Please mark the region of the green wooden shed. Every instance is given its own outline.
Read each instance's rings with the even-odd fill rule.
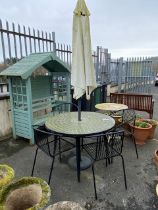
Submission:
[[[23,137],[30,140],[31,143],[34,143],[33,125],[43,124],[48,116],[53,113],[53,107],[60,103],[71,102],[70,87],[70,70],[68,66],[61,60],[57,57],[55,53],[35,53],[28,56],[22,59],[18,62],[4,70],[4,71],[0,73],[0,76],[7,76],[9,81],[9,87],[11,106],[12,115],[13,135],[14,139],[18,136]],[[41,76],[37,71],[41,72],[38,68],[43,68],[44,73]]]

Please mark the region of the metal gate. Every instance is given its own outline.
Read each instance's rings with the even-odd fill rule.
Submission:
[[[125,63],[125,92],[129,92],[146,93],[151,93],[151,88],[153,80],[153,73],[152,66],[152,62],[151,58],[130,58],[132,59],[127,59],[127,61]]]

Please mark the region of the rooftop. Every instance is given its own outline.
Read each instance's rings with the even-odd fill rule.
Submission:
[[[75,151],[65,153],[62,157],[62,164],[56,159],[50,186],[52,191],[51,199],[48,205],[55,203],[59,201],[69,200],[77,202],[86,207],[86,209],[99,210],[97,209],[104,210],[104,209],[111,210],[151,210],[158,209],[158,200],[155,189],[158,182],[158,172],[153,160],[153,155],[155,150],[158,149],[158,128],[157,130],[154,139],[148,140],[146,144],[138,147],[139,159],[136,158],[134,146],[129,137],[126,138],[124,142],[123,154],[125,162],[128,189],[125,191],[124,184],[122,167],[120,158],[115,158],[113,164],[106,166],[105,161],[100,161],[95,164],[96,178],[98,197],[97,202],[94,197],[92,174],[91,168],[88,169],[81,172],[81,181],[79,184],[77,181],[76,171],[70,168],[67,163],[69,158],[74,155]],[[8,140],[0,142],[0,162],[9,164],[14,168],[16,177],[30,176],[36,147],[28,144],[24,139],[12,140],[14,139],[8,139]],[[38,157],[34,175],[42,178],[48,181],[48,178],[51,161],[42,151]],[[154,110],[154,119],[158,119],[158,94],[157,87],[153,87],[155,103]]]

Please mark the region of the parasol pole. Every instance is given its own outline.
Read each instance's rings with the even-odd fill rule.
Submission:
[[[78,121],[81,121],[81,98],[79,98],[78,101]]]

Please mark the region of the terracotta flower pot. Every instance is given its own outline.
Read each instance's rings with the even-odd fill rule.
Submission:
[[[155,132],[156,126],[157,128],[158,122],[156,120],[150,119],[146,119],[142,118],[137,121],[139,121],[146,122],[152,125],[152,129],[151,127],[148,138],[150,139],[154,138]]]
[[[130,125],[133,132],[133,134],[135,138],[136,144],[142,145],[146,143],[144,142],[148,139],[150,131],[152,127],[152,125],[148,124],[148,127],[146,128],[138,127],[131,125]]]
[[[153,139],[155,134],[155,130],[157,126],[158,125],[152,125],[152,127],[149,133],[149,137],[148,135],[149,139]]]
[[[47,183],[43,180],[39,178],[33,177],[23,177],[23,178],[15,180],[4,187],[3,187],[1,192],[0,193],[0,209],[3,210],[34,210],[43,209],[44,206],[48,203],[50,196],[50,188]]]

